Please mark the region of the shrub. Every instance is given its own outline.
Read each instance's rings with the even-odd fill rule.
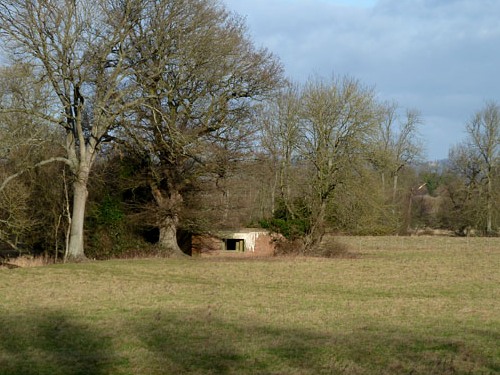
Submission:
[[[319,245],[309,250],[308,255],[315,257],[334,258],[349,258],[354,257],[354,254],[350,252],[350,247],[346,244],[338,241],[332,237],[325,237]]]
[[[259,221],[259,225],[263,228],[282,235],[288,240],[293,241],[304,236],[305,233],[307,233],[309,226],[307,221],[303,219],[291,219],[273,218],[271,219],[264,219]]]
[[[283,238],[276,240],[275,251],[275,256],[304,256],[328,258],[350,258],[355,257],[355,254],[350,251],[350,247],[346,244],[337,241],[334,237],[329,236],[324,238],[320,244],[310,249],[306,249],[304,243],[301,239],[295,239],[291,240]]]
[[[293,241],[302,238],[310,232],[310,218],[311,214],[307,207],[307,205],[303,199],[297,198],[293,203],[295,210],[294,214],[291,213],[283,201],[279,201],[275,210],[272,218],[260,220],[259,225],[263,228],[282,235],[288,240]]]
[[[301,239],[297,239],[291,240],[284,237],[279,237],[281,238],[275,240],[275,248],[274,255],[276,256],[305,255],[305,247],[303,242]]]

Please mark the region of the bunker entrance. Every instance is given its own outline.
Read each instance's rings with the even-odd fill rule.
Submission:
[[[232,251],[238,251],[243,252],[245,249],[244,239],[224,239],[224,245],[225,249],[223,250]]]

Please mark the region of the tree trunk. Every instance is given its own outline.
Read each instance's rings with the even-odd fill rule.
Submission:
[[[81,261],[86,259],[84,252],[84,228],[85,210],[88,194],[87,186],[88,172],[75,181],[73,184],[73,205],[71,221],[71,225],[69,243],[67,251],[67,256],[66,260],[73,261]]]
[[[161,250],[166,254],[172,256],[187,256],[180,248],[177,241],[177,229],[179,222],[178,213],[183,200],[181,194],[175,190],[169,192],[168,196],[165,196],[155,183],[150,184],[153,196],[158,207],[158,212],[159,216],[158,221],[159,236],[158,245]]]
[[[393,179],[393,183],[392,200],[392,204],[394,208],[396,206],[396,202],[398,185],[398,174],[394,174]]]
[[[304,244],[306,253],[310,251],[314,247],[320,244],[324,236],[325,232],[325,225],[326,205],[326,201],[321,202],[316,215],[312,219],[310,231],[304,238]]]
[[[177,229],[179,220],[177,215],[168,215],[162,219],[159,225],[159,237],[158,246],[167,253],[172,256],[187,256],[180,248],[177,241]]]
[[[493,232],[492,225],[492,209],[493,211],[492,202],[492,197],[493,191],[491,178],[491,174],[489,171],[488,175],[487,190],[487,208],[486,212],[487,218],[486,227],[486,231],[488,235],[492,233]]]
[[[381,175],[382,191],[382,195],[385,202],[386,196],[386,187],[385,176],[385,172],[382,172]]]

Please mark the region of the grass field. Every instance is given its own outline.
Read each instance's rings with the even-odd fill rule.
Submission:
[[[275,258],[271,259],[159,259],[98,262],[0,270],[0,374],[350,374],[499,374],[500,368],[500,238],[366,237],[343,237],[338,240],[349,244],[356,257],[340,259]]]

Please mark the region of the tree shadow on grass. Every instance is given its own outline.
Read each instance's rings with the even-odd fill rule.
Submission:
[[[362,328],[349,334],[335,336],[310,330],[270,328],[247,321],[236,322],[201,311],[182,316],[172,313],[158,311],[145,314],[133,327],[135,334],[143,344],[149,357],[149,374],[340,374],[420,374],[424,375],[469,374],[495,374],[500,364],[497,359],[485,356],[476,348],[463,341],[433,336],[428,337],[395,329],[387,331],[380,327]]]
[[[35,311],[14,316],[0,313],[0,375],[15,375],[20,374],[27,375],[36,374],[59,375],[109,374],[116,359],[111,349],[110,339],[102,336],[97,330],[83,324],[64,313],[55,311]]]
[[[0,375],[22,375],[145,374],[342,374],[350,375],[377,374],[449,375],[454,374],[494,374],[500,372],[500,361],[496,348],[482,354],[481,348],[494,345],[499,336],[488,331],[469,332],[456,339],[434,332],[405,331],[396,326],[378,326],[374,323],[338,334],[323,332],[319,329],[293,329],[278,323],[267,326],[254,319],[238,320],[209,309],[186,312],[144,309],[137,311],[114,330],[105,330],[106,335],[95,326],[82,323],[80,319],[58,311],[44,311],[10,315],[0,313]]]
[[[253,324],[233,323],[219,319],[206,312],[192,312],[184,316],[157,311],[146,315],[134,325],[135,333],[150,354],[150,374],[163,373],[196,374],[261,374],[278,373],[288,374],[292,370],[300,370],[301,375],[306,368],[309,374],[321,367],[321,361],[317,361],[317,346],[307,341],[318,339],[318,335],[307,335],[301,332],[260,327]]]

